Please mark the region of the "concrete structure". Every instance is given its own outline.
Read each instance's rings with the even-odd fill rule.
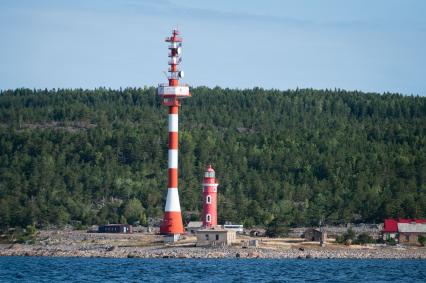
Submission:
[[[236,234],[234,231],[226,230],[222,228],[218,227],[211,227],[213,228],[199,230],[196,232],[197,240],[197,246],[228,246],[235,242],[236,240]]]
[[[242,248],[246,248],[259,247],[260,242],[259,241],[258,239],[249,239],[248,241],[246,240],[242,240],[241,242],[241,246]]]
[[[178,70],[177,66],[181,61],[180,55],[181,53],[182,39],[179,35],[179,31],[174,29],[171,37],[167,37],[165,41],[169,43],[168,48],[170,52],[169,55],[168,84],[161,84],[158,86],[157,93],[161,98],[164,105],[169,107],[168,125],[169,139],[168,162],[168,190],[163,221],[160,226],[160,233],[164,235],[170,235],[181,234],[184,232],[178,192],[178,111],[180,104],[180,99],[190,97],[189,87],[185,85],[179,85],[179,79],[183,77],[183,71]]]
[[[209,165],[206,170],[204,174],[203,185],[203,214],[202,219],[204,227],[213,227],[217,225],[217,190],[218,184],[215,177],[215,172],[211,165]]]
[[[172,243],[177,242],[180,238],[180,234],[166,234],[168,235],[164,235],[163,240],[163,242],[167,244],[168,243]]]
[[[418,237],[421,235],[425,237],[426,237],[426,223],[399,223],[397,224],[398,230],[398,237],[399,243],[416,244],[418,244]]]
[[[203,227],[203,222],[201,221],[193,221],[189,222],[186,228],[186,231],[191,234],[195,234],[196,232],[197,231],[202,229]]]
[[[133,230],[131,225],[125,224],[108,224],[106,225],[102,225],[98,227],[98,232],[101,233],[133,233]]]
[[[223,225],[223,229],[236,232],[236,233],[243,234],[244,230],[244,226],[241,224],[234,224],[228,223]]]
[[[327,240],[327,231],[324,230],[323,227],[321,227],[320,232],[321,232],[320,241],[320,245],[321,247],[325,247]]]

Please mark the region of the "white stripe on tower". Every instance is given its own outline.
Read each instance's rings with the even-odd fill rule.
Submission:
[[[168,131],[171,132],[178,132],[178,114],[169,114],[168,119],[168,127],[169,127]]]
[[[176,149],[169,149],[168,154],[168,168],[171,169],[177,169],[178,167],[178,150]]]
[[[168,188],[167,198],[166,203],[165,211],[168,212],[181,212],[179,200],[178,189],[176,188]]]

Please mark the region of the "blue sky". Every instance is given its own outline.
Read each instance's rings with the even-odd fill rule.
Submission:
[[[0,0],[0,89],[21,87],[40,88],[92,88],[102,86],[114,88],[125,87],[152,86],[165,81],[163,71],[167,69],[167,48],[164,39],[177,24],[184,37],[182,69],[186,72],[185,82],[193,86],[201,85],[242,88],[258,87],[283,89],[306,88],[337,88],[368,91],[426,95],[426,0],[299,0],[295,1],[263,0],[259,1],[225,0],[206,1],[196,0],[111,0],[29,1]]]

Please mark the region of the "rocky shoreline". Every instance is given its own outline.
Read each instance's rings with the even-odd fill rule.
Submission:
[[[426,259],[426,248],[418,247],[382,246],[378,245],[362,246],[348,246],[329,244],[324,248],[317,245],[308,245],[304,243],[290,244],[277,241],[273,242],[261,241],[260,247],[244,247],[240,245],[228,247],[209,248],[195,246],[194,238],[189,237],[175,244],[165,246],[161,241],[161,237],[156,235],[132,234],[128,235],[106,234],[90,234],[83,232],[46,231],[39,234],[34,244],[6,244],[0,245],[0,256],[34,256],[57,257],[94,257],[117,258],[260,258],[283,259],[304,259],[308,258],[329,259]]]
[[[166,247],[162,246],[150,247],[132,247],[100,246],[84,247],[60,245],[51,246],[29,245],[14,244],[0,249],[0,256],[37,256],[60,257],[95,257],[118,258],[260,258],[283,259],[307,258],[340,259],[426,259],[426,249],[399,248],[387,247],[375,249],[331,249],[327,248],[317,249],[306,249],[302,250],[294,248],[283,250],[278,250],[263,248],[257,248],[243,249],[239,247],[212,248],[190,247]]]

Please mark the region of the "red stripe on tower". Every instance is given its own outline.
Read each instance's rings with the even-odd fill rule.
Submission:
[[[164,235],[182,234],[184,232],[181,213],[178,190],[178,107],[180,106],[179,99],[190,97],[189,87],[185,85],[179,85],[179,79],[183,77],[183,71],[178,70],[178,66],[181,60],[180,56],[182,44],[182,39],[179,35],[178,30],[174,29],[171,37],[166,38],[166,42],[170,43],[168,47],[170,51],[169,55],[170,59],[168,64],[170,65],[168,79],[168,85],[164,84],[160,84],[156,93],[162,98],[162,103],[169,107],[168,125],[169,137],[168,160],[168,190],[163,221],[160,227],[160,233]]]

